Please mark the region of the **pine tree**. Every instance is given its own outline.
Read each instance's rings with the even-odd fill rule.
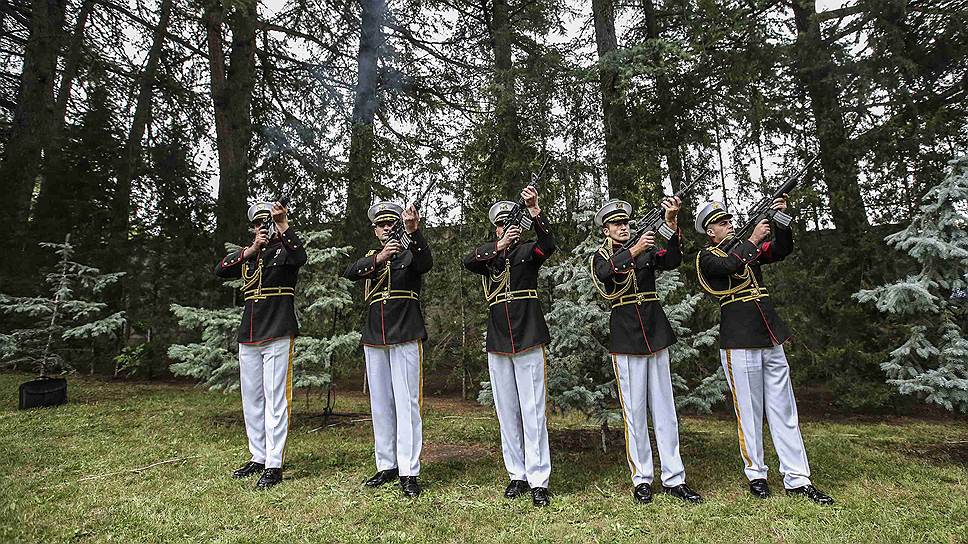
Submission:
[[[300,281],[296,298],[297,315],[300,319],[300,333],[294,347],[293,388],[321,387],[328,390],[341,367],[340,362],[348,364],[352,352],[360,342],[359,332],[340,330],[338,314],[352,307],[351,282],[333,273],[340,263],[346,260],[350,247],[330,247],[333,238],[330,230],[300,233],[307,248],[308,262],[300,269]],[[200,342],[169,346],[168,356],[175,361],[169,368],[176,375],[192,377],[210,390],[232,391],[239,388],[240,382],[236,333],[242,312],[241,308],[205,309],[172,304],[171,308],[180,326],[187,330],[201,330]],[[229,281],[224,285],[238,289],[241,285],[240,281]],[[227,251],[233,251],[237,246],[226,244]]]
[[[920,270],[902,280],[855,293],[854,298],[861,302],[874,303],[877,309],[897,320],[894,325],[907,332],[907,339],[890,353],[890,359],[881,364],[890,384],[896,387],[901,394],[914,395],[952,411],[968,412],[968,339],[965,335],[964,324],[968,314],[959,294],[968,289],[968,215],[965,210],[968,199],[968,155],[949,162],[952,170],[941,182],[926,193],[910,225],[906,228],[885,238],[886,243],[913,258],[920,266]]]
[[[68,233],[63,243],[41,242],[39,246],[53,251],[59,258],[58,265],[44,277],[50,290],[50,296],[18,297],[0,294],[0,312],[33,320],[35,326],[13,330],[10,334],[0,334],[0,357],[10,365],[26,363],[35,365],[41,377],[53,372],[69,372],[74,368],[65,355],[74,340],[117,339],[123,329],[125,321],[125,312],[117,312],[100,319],[96,318],[107,309],[107,304],[89,299],[100,294],[122,276],[123,272],[101,274],[99,269],[72,260],[75,252]]]

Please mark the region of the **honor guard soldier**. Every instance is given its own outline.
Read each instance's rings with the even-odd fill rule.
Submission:
[[[632,476],[634,500],[643,503],[652,502],[653,460],[646,413],[651,412],[661,466],[662,491],[689,503],[699,503],[703,498],[686,485],[684,467],[680,456],[678,426],[671,377],[669,347],[676,342],[676,337],[659,301],[656,289],[656,270],[675,270],[682,262],[681,234],[676,221],[681,202],[675,198],[663,200],[665,227],[670,234],[666,249],[656,248],[655,232],[646,232],[630,247],[622,249],[630,238],[629,220],[633,209],[628,202],[615,199],[608,201],[594,217],[595,225],[600,227],[605,238],[601,247],[591,258],[591,268],[599,294],[610,304],[610,349],[624,418],[628,461]]]
[[[793,251],[792,229],[777,224],[775,231],[765,219],[755,226],[750,237],[733,246],[728,253],[722,249],[735,237],[731,217],[720,202],[710,202],[697,214],[695,226],[698,232],[707,235],[710,244],[697,254],[697,270],[702,288],[719,301],[721,318],[720,332],[721,358],[731,392],[737,420],[739,445],[751,494],[759,498],[770,497],[764,458],[762,429],[764,411],[778,458],[787,494],[805,496],[820,504],[832,504],[834,500],[812,485],[807,457],[798,422],[798,414],[783,344],[792,335],[775,310],[763,281],[762,266],[782,260]],[[773,201],[773,209],[783,211],[788,207],[785,197]],[[772,241],[765,241],[773,231]]]
[[[299,268],[307,262],[307,253],[298,235],[288,224],[286,208],[280,203],[259,202],[248,208],[248,217],[255,238],[248,247],[230,253],[216,265],[215,274],[223,278],[241,278],[243,282],[244,311],[238,332],[240,375],[243,412],[251,460],[232,474],[237,478],[245,478],[262,471],[256,488],[268,488],[281,482],[292,401],[293,348],[298,326],[294,304],[294,293]]]
[[[367,306],[362,332],[362,340],[370,395],[377,473],[363,484],[373,488],[398,479],[406,497],[417,497],[421,491],[418,481],[422,443],[422,421],[421,414],[423,341],[428,338],[419,301],[423,275],[433,268],[432,252],[419,228],[420,215],[414,205],[405,210],[398,203],[382,202],[369,207],[368,214],[376,238],[383,245],[379,251],[373,250],[347,267],[343,277],[364,283],[364,302]]]
[[[496,203],[489,209],[489,219],[496,229],[497,241],[481,245],[464,259],[464,265],[468,270],[481,275],[485,298],[489,306],[486,340],[491,389],[500,427],[503,456],[510,480],[503,496],[514,499],[530,490],[534,506],[547,506],[550,502],[548,491],[551,467],[546,415],[546,359],[545,346],[551,339],[538,298],[537,287],[539,268],[556,249],[550,225],[537,204],[537,191],[530,185],[520,194],[537,236],[536,241],[519,241],[522,234],[521,225],[504,225],[515,203],[504,201]]]

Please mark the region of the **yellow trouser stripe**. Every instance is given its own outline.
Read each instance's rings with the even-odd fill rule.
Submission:
[[[291,422],[292,396],[293,357],[294,349],[294,337],[291,336],[288,358],[287,369],[286,397],[287,403],[287,438],[283,448],[282,459],[284,465],[288,441],[288,436],[290,431],[289,426]]]
[[[726,353],[727,371],[729,375],[729,383],[733,399],[734,408],[737,420],[738,438],[741,452],[747,467],[752,467],[752,462],[748,452],[745,440],[736,391],[731,361],[731,351],[727,348]]]
[[[423,393],[423,377],[422,373],[423,357],[424,357],[423,350],[422,340],[418,340],[418,350],[419,354],[418,369],[418,403],[419,409],[422,415]]]
[[[623,426],[625,437],[626,455],[631,475],[634,479],[635,471],[634,464],[630,454],[629,443],[629,432],[623,393],[622,392],[619,369],[617,363],[617,356],[612,354],[613,367],[616,379],[616,384],[619,396],[620,404],[622,408]]]

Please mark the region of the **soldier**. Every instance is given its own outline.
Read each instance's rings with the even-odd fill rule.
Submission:
[[[793,251],[792,229],[778,224],[775,232],[766,219],[756,225],[749,239],[740,241],[728,253],[720,249],[734,237],[732,217],[719,202],[710,202],[697,214],[695,228],[708,236],[709,244],[697,254],[697,269],[702,288],[719,300],[721,311],[720,340],[722,362],[731,391],[737,420],[739,445],[752,496],[765,499],[770,496],[764,459],[762,430],[764,410],[779,460],[787,495],[805,496],[819,504],[832,504],[834,500],[812,485],[807,457],[799,428],[797,409],[783,344],[791,335],[787,327],[777,314],[763,284],[762,265],[781,261]],[[785,196],[774,200],[773,209],[786,211],[787,203]],[[772,231],[775,237],[770,241],[766,241]]]
[[[254,234],[254,241],[247,247],[229,254],[216,265],[215,272],[221,278],[243,278],[244,311],[238,332],[240,376],[244,418],[251,459],[232,474],[236,478],[245,478],[262,471],[257,488],[268,488],[281,482],[292,400],[293,347],[298,328],[294,305],[294,294],[299,268],[307,262],[307,255],[301,240],[288,223],[286,207],[280,203],[259,202],[248,208],[248,218]],[[274,222],[274,233],[269,237],[269,227]]]
[[[678,426],[671,379],[669,347],[676,342],[676,337],[659,301],[656,291],[656,270],[674,270],[682,263],[681,234],[677,224],[677,214],[681,204],[678,198],[663,200],[665,226],[671,234],[666,249],[657,249],[654,232],[645,232],[628,250],[621,247],[630,240],[629,221],[632,211],[631,204],[621,200],[609,200],[593,218],[605,237],[602,247],[592,257],[592,271],[600,284],[596,283],[599,292],[610,304],[610,349],[624,417],[628,463],[632,474],[634,500],[643,503],[652,502],[653,461],[646,413],[651,410],[661,466],[662,491],[688,503],[699,503],[703,498],[686,485],[684,467],[680,457]]]
[[[556,249],[550,226],[537,204],[537,191],[530,185],[520,194],[537,234],[537,241],[519,241],[523,230],[517,225],[506,226],[505,221],[515,204],[507,201],[496,202],[489,210],[489,219],[494,226],[497,240],[480,246],[464,259],[464,265],[468,270],[481,275],[486,300],[489,305],[486,341],[491,388],[500,428],[503,456],[510,480],[504,494],[506,498],[515,498],[530,490],[534,506],[550,505],[548,490],[551,468],[546,416],[545,346],[551,339],[538,299],[537,286],[539,268]]]
[[[381,202],[370,207],[368,213],[376,238],[383,245],[379,251],[373,250],[347,267],[343,277],[364,283],[364,302],[368,305],[362,331],[362,339],[370,397],[375,446],[376,474],[365,482],[366,487],[378,487],[398,478],[404,495],[413,499],[422,492],[417,479],[420,469],[420,455],[422,447],[422,376],[423,342],[427,336],[419,300],[423,277],[433,266],[431,250],[419,228],[420,214],[414,206],[406,208],[391,202]],[[401,235],[398,223],[402,219],[405,236]]]

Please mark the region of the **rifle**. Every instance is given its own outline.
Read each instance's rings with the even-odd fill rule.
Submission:
[[[643,218],[636,222],[638,226],[636,230],[624,244],[621,249],[624,250],[631,248],[639,239],[643,235],[647,232],[657,232],[667,240],[668,240],[676,233],[666,225],[664,217],[665,211],[660,202],[660,204],[649,211]],[[682,198],[689,194],[697,181],[693,182],[682,188],[670,198],[674,199],[677,198]]]
[[[746,223],[739,230],[735,231],[733,236],[724,240],[724,244],[718,247],[728,253],[743,240],[748,238],[752,231],[762,220],[766,219],[784,227],[789,227],[793,217],[781,211],[771,208],[774,200],[792,192],[807,173],[815,161],[819,158],[819,154],[812,157],[801,169],[783,183],[770,195],[760,200],[751,210]]]
[[[388,240],[395,240],[399,242],[404,250],[408,249],[412,241],[405,229],[404,221],[401,216],[392,226],[388,235]],[[429,184],[415,200],[411,201],[407,207],[412,206],[419,211],[420,205],[429,192],[436,184],[435,180]]]
[[[529,213],[526,212],[525,201],[520,195],[509,212],[505,221],[505,229],[511,226],[519,226],[524,232],[532,227],[532,220]],[[530,181],[525,187],[536,187],[550,159],[550,155],[546,155],[545,159],[537,173],[533,174]]]

